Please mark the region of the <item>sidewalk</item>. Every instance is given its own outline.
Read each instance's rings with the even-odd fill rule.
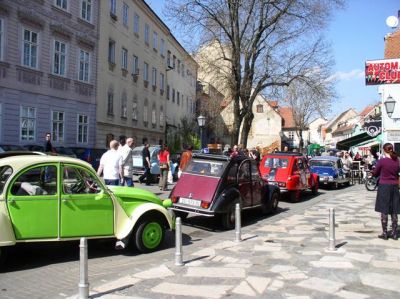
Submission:
[[[314,206],[301,214],[277,217],[281,220],[268,218],[257,224],[242,228],[242,242],[234,243],[234,230],[219,235],[217,239],[213,237],[205,239],[193,246],[183,246],[183,258],[185,265],[180,267],[174,265],[174,249],[171,249],[171,255],[169,260],[156,261],[145,269],[132,269],[131,275],[117,278],[113,281],[106,281],[101,285],[91,285],[90,295],[94,298],[111,299],[146,298],[286,298],[400,298],[400,241],[386,241],[376,238],[381,231],[379,214],[373,211],[376,192],[368,192],[362,184],[343,189],[344,192]],[[337,251],[328,253],[328,214],[331,207],[335,208],[336,218],[336,237]]]

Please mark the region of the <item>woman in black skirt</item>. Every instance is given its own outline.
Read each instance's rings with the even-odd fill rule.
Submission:
[[[397,241],[398,237],[398,233],[397,229],[398,225],[398,215],[400,212],[400,199],[398,183],[399,185],[399,178],[400,164],[398,156],[393,150],[393,145],[390,143],[386,143],[383,147],[384,156],[379,160],[373,173],[375,177],[380,177],[376,201],[375,210],[376,211],[381,213],[382,234],[377,237],[386,240],[390,237]],[[388,215],[391,214],[392,224],[392,231],[388,234],[387,228],[388,222]]]

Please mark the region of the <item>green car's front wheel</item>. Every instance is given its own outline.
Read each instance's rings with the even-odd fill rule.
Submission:
[[[146,253],[154,251],[158,249],[162,243],[165,235],[165,229],[162,222],[158,219],[148,219],[144,218],[146,219],[141,220],[134,235],[136,248],[142,253]]]

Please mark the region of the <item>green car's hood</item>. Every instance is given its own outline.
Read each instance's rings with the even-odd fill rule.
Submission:
[[[164,200],[163,201],[153,193],[139,188],[134,187],[114,186],[107,186],[115,196],[118,201],[128,216],[132,215],[135,208],[145,203],[153,203],[164,207],[165,209],[173,205],[170,199]]]
[[[141,202],[151,202],[159,205],[163,205],[161,199],[157,197],[154,193],[138,188],[134,187],[116,186],[107,186],[113,193],[113,194],[121,200],[126,203]]]

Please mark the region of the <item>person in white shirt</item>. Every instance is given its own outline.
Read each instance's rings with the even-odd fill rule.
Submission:
[[[119,146],[119,142],[113,139],[110,143],[110,150],[103,154],[100,160],[100,164],[97,173],[100,177],[103,172],[104,175],[104,180],[106,185],[118,185],[123,179],[122,156],[117,150]]]
[[[121,154],[122,158],[123,176],[123,180],[121,184],[122,186],[126,184],[126,186],[130,187],[134,187],[133,180],[132,181],[133,169],[132,150],[134,146],[134,142],[133,138],[127,138],[126,140],[126,144],[118,148],[118,152]]]

